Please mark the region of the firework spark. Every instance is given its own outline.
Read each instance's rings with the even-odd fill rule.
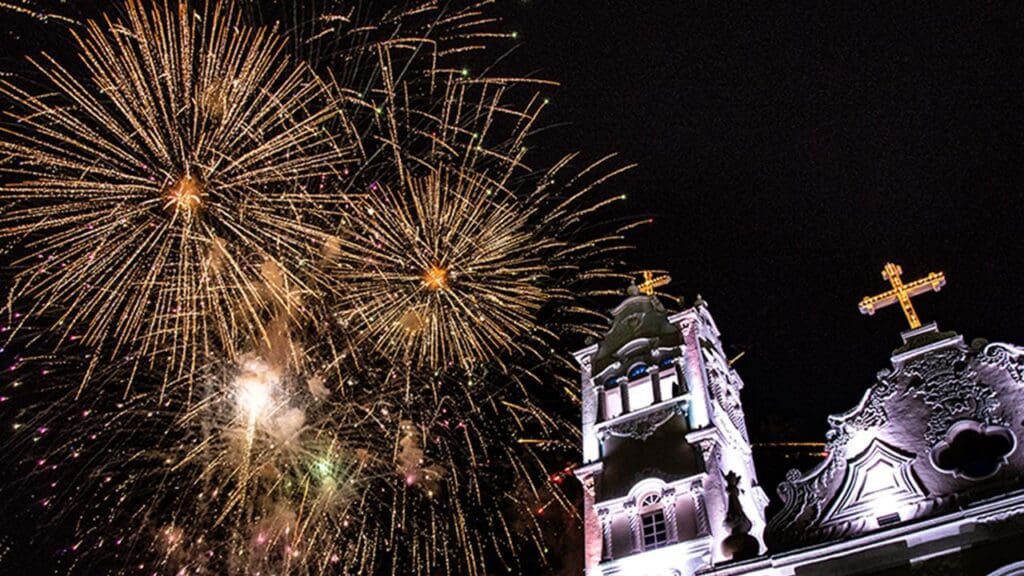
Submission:
[[[470,369],[475,363],[504,355],[527,333],[535,329],[534,317],[550,296],[543,288],[550,271],[542,256],[558,251],[557,241],[535,235],[530,220],[537,218],[536,209],[494,199],[490,181],[479,176],[441,171],[433,175],[407,180],[399,191],[381,185],[379,192],[367,195],[346,239],[338,274],[342,287],[341,302],[351,316],[367,325],[373,340],[385,355],[436,368],[454,363]]]
[[[87,350],[76,367],[48,373],[35,405],[23,389],[0,383],[0,401],[29,407],[13,416],[18,445],[7,452],[34,476],[31,503],[75,516],[64,548],[71,573],[244,574],[481,574],[530,572],[521,556],[543,566],[553,534],[578,519],[560,485],[576,444],[571,374],[560,337],[597,331],[587,297],[598,293],[622,247],[621,231],[592,225],[596,213],[622,198],[593,192],[618,171],[606,157],[573,174],[574,155],[547,166],[527,166],[527,146],[547,101],[535,91],[546,82],[474,72],[464,59],[509,34],[496,31],[481,2],[461,9],[416,1],[376,16],[355,7],[289,25],[281,35],[331,81],[323,87],[305,67],[287,61],[278,34],[248,27],[233,9],[127,2],[127,20],[91,22],[79,42],[85,75],[48,60],[37,66],[51,86],[46,98],[4,83],[1,90],[20,111],[10,117],[2,193],[14,204],[0,220],[31,255],[21,260],[8,325],[58,317],[38,344],[48,363],[63,363],[69,349]],[[35,362],[18,354],[10,366],[16,382],[34,381]],[[53,355],[50,338],[64,342],[63,354]],[[102,385],[79,389],[86,376]],[[21,301],[30,314],[11,313]]]
[[[208,347],[213,336],[225,347],[259,328],[258,318],[270,304],[288,301],[290,292],[309,292],[308,280],[296,271],[325,236],[312,226],[322,199],[311,189],[316,179],[335,176],[347,154],[333,127],[345,121],[308,68],[289,59],[283,52],[284,41],[271,30],[246,26],[236,10],[214,2],[196,12],[186,1],[148,4],[141,0],[127,0],[125,20],[89,21],[83,34],[74,34],[82,62],[72,69],[47,56],[33,63],[48,85],[46,92],[31,93],[9,81],[0,82],[0,93],[16,110],[8,114],[0,145],[3,201],[12,207],[0,216],[4,235],[19,238],[27,255],[17,263],[14,299],[34,301],[33,316],[60,309],[55,329],[108,351],[136,350],[141,357],[168,350],[179,375],[192,367],[196,349]],[[280,272],[283,282],[269,290],[258,274],[268,262]]]
[[[323,398],[301,367],[275,365],[254,352],[234,361],[209,362],[196,377],[197,384],[190,398],[184,387],[171,386],[161,400],[153,393],[133,393],[124,398],[116,385],[92,386],[78,395],[65,379],[79,377],[88,359],[63,356],[22,357],[13,375],[16,386],[3,388],[23,405],[32,395],[46,401],[18,415],[6,445],[16,457],[4,463],[22,471],[44,490],[41,494],[22,484],[32,506],[57,515],[76,530],[64,546],[67,573],[130,574],[144,566],[156,574],[218,574],[237,575],[263,573],[298,575],[342,573],[339,565],[351,561],[349,549],[357,539],[348,528],[359,520],[358,507],[366,498],[368,472],[385,468],[375,460],[389,453],[386,436],[372,434],[375,403],[342,402],[332,393]],[[133,374],[140,382],[148,379],[127,361],[103,368],[94,378],[107,385]],[[41,368],[48,374],[49,390],[19,387]]]
[[[467,75],[465,70],[437,66],[435,52],[408,42],[379,49],[381,79],[365,100],[374,108],[372,130],[363,131],[358,147],[364,158],[343,192],[350,212],[338,228],[340,251],[328,273],[337,279],[334,313],[343,324],[357,328],[360,347],[417,368],[470,370],[484,362],[504,368],[509,357],[544,357],[553,333],[541,324],[540,313],[554,303],[568,311],[583,281],[614,275],[598,266],[593,255],[622,249],[622,235],[579,234],[587,215],[622,197],[594,197],[596,186],[629,166],[601,172],[608,157],[555,185],[574,157],[567,157],[545,172],[538,173],[526,164],[526,142],[548,101],[534,93],[518,104],[509,96],[518,87],[547,83],[535,80]]]

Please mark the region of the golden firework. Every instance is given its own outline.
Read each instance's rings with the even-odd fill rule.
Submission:
[[[166,191],[165,200],[165,208],[172,210],[177,214],[188,217],[198,212],[202,205],[202,186],[196,179],[189,175],[185,175],[176,180]]]
[[[560,241],[537,233],[535,207],[493,192],[494,183],[484,176],[442,167],[424,177],[409,177],[398,190],[383,185],[356,204],[361,211],[352,220],[336,270],[341,289],[341,308],[364,323],[374,345],[388,356],[435,368],[455,364],[469,369],[477,362],[493,360],[521,345],[521,337],[534,329],[536,313],[551,296],[546,289],[550,268],[544,257],[556,254]]]
[[[446,290],[449,288],[448,277],[448,269],[437,264],[433,264],[423,273],[423,281],[426,287],[430,290],[436,291],[441,290]]]
[[[318,179],[336,175],[349,150],[332,133],[333,122],[345,122],[313,73],[284,54],[285,40],[270,30],[247,26],[236,9],[215,1],[196,11],[187,1],[127,0],[124,18],[88,22],[83,33],[75,35],[81,62],[70,68],[50,57],[32,62],[48,86],[36,94],[7,81],[0,82],[0,93],[12,107],[1,139],[0,196],[11,208],[1,216],[2,235],[20,237],[24,253],[14,285],[14,300],[32,299],[32,313],[56,315],[60,332],[113,352],[127,349],[143,358],[167,351],[180,374],[189,369],[197,349],[209,346],[213,337],[230,347],[238,333],[261,338],[259,317],[271,304],[295,303],[294,293],[309,292],[308,277],[297,271],[326,237],[313,225],[324,199],[314,191]],[[261,282],[260,270],[269,264],[280,271],[281,282]]]
[[[136,348],[141,359],[170,348],[179,370],[169,376],[160,363],[114,362],[92,355],[70,379],[48,375],[57,400],[16,423],[29,463],[54,462],[51,504],[67,513],[84,553],[73,560],[82,570],[116,563],[129,572],[245,574],[483,574],[524,571],[574,519],[573,504],[550,477],[574,451],[579,435],[554,396],[574,398],[557,338],[601,320],[579,298],[595,279],[611,277],[608,261],[623,247],[619,233],[595,234],[593,214],[619,197],[592,200],[591,190],[618,170],[606,171],[606,158],[569,176],[573,155],[550,166],[527,166],[525,146],[546,103],[527,79],[483,76],[467,67],[467,55],[502,37],[482,1],[459,9],[427,0],[369,16],[358,6],[299,23],[287,36],[331,75],[329,96],[305,68],[287,61],[276,33],[247,26],[229,7],[192,11],[186,3],[152,4],[129,0],[125,18],[90,24],[80,40],[84,62],[69,70],[48,59],[38,67],[50,84],[48,96],[35,96],[6,83],[0,90],[18,107],[0,158],[9,157],[1,192],[14,208],[0,218],[30,251],[14,291],[39,313],[59,311],[55,334],[106,350]],[[354,162],[344,178],[331,178],[348,151],[348,134],[355,135]],[[102,385],[77,390],[93,369]],[[319,232],[325,213],[335,220],[330,237]],[[293,3],[277,3],[287,12],[306,10]],[[55,414],[70,414],[57,434]],[[317,346],[305,348],[297,336],[308,335]],[[273,3],[241,3],[261,11]]]

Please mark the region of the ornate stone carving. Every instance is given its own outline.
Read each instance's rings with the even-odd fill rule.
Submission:
[[[592,355],[588,354],[578,358],[579,363],[583,372],[586,374],[590,374],[592,365]]]
[[[594,476],[590,475],[585,478],[582,484],[587,494],[591,497],[596,497],[596,488]]]
[[[676,489],[669,487],[663,490],[661,497],[661,502],[666,524],[668,542],[673,543],[678,542],[679,538],[678,533],[678,526],[676,516]]]
[[[746,431],[745,419],[739,392],[742,388],[742,383],[735,371],[731,369],[721,350],[712,340],[702,337],[700,341],[701,352],[704,359],[709,391],[715,410],[724,414],[741,443],[749,443]]]
[[[642,551],[642,533],[640,521],[639,511],[637,507],[637,503],[634,499],[624,503],[624,509],[627,515],[632,535],[633,547],[633,552],[638,552]]]
[[[718,442],[712,439],[704,439],[697,442],[697,445],[701,452],[702,461],[707,472],[714,467],[715,462],[714,458],[718,455],[716,449],[718,446]]]
[[[1019,383],[1024,382],[1024,348],[1008,344],[1000,343],[993,343],[985,346],[979,360],[983,363],[1001,368],[1009,372],[1015,381]]]
[[[598,516],[602,531],[603,542],[602,553],[602,559],[607,560],[612,558],[612,533],[611,529],[612,525],[612,518],[610,512],[607,508],[603,508],[598,511]]]
[[[932,444],[939,442],[953,423],[958,419],[967,418],[986,423],[991,422],[995,410],[1000,405],[994,390],[978,379],[977,374],[968,360],[966,350],[955,348],[938,351],[916,358],[903,367],[903,373],[909,377],[907,392],[921,399],[931,410],[926,436],[927,441]]]
[[[699,482],[694,482],[690,488],[690,494],[693,502],[696,519],[697,531],[698,536],[707,536],[710,532],[710,526],[703,498],[704,490],[703,485]]]
[[[946,338],[947,343],[915,355],[905,352],[894,358],[893,369],[881,371],[858,405],[846,413],[829,417],[830,429],[826,436],[826,459],[806,474],[791,470],[777,489],[784,506],[768,525],[769,547],[779,551],[879,529],[877,518],[882,507],[857,509],[857,498],[843,498],[842,494],[850,492],[860,473],[851,471],[855,461],[868,459],[873,446],[886,446],[902,457],[887,460],[893,483],[884,489],[897,491],[906,504],[901,509],[902,519],[919,518],[946,510],[954,502],[961,506],[975,496],[965,490],[962,480],[937,480],[931,494],[925,495],[924,487],[911,471],[911,467],[930,460],[932,451],[954,423],[971,420],[982,426],[1009,426],[1002,403],[1011,401],[1005,394],[1018,394],[1024,374],[1024,349],[1006,344],[991,344],[970,349],[958,338]],[[1018,459],[1020,450],[1010,455]],[[881,456],[874,459],[882,466]]]
[[[646,440],[659,428],[681,411],[681,405],[676,405],[648,413],[642,416],[626,420],[605,429],[608,434],[620,437],[626,437],[641,440]]]

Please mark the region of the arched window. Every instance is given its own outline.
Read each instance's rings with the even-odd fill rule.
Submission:
[[[668,544],[668,532],[663,508],[661,504],[661,496],[657,493],[649,493],[640,500],[639,508],[644,550],[650,550],[664,546]]]
[[[641,377],[647,374],[648,368],[645,364],[639,363],[632,367],[629,371],[628,376],[630,380],[636,379]]]

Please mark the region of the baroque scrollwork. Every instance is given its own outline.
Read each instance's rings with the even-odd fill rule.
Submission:
[[[932,444],[939,442],[953,423],[960,418],[968,418],[985,423],[994,422],[993,417],[1000,403],[995,391],[979,379],[976,371],[967,357],[966,351],[960,348],[952,348],[931,353],[917,358],[902,368],[907,381],[906,392],[922,400],[930,411],[925,440]]]
[[[895,358],[892,370],[882,370],[855,409],[829,418],[830,429],[826,436],[825,459],[806,474],[792,469],[777,489],[784,507],[768,524],[769,545],[779,549],[807,545],[878,529],[878,524],[871,518],[860,516],[826,521],[826,506],[836,498],[850,480],[849,463],[871,445],[870,438],[884,439],[905,452],[911,460],[928,459],[933,448],[957,422],[976,421],[980,427],[1006,425],[999,396],[1024,384],[1024,349],[1009,344],[991,344],[969,348],[960,341],[917,354]],[[935,484],[928,489],[938,489],[920,504],[903,512],[920,518],[945,509],[957,500],[952,483],[947,489]]]
[[[1024,383],[1024,348],[1008,344],[1000,343],[993,343],[985,346],[983,352],[979,357],[980,362],[998,367],[1008,371],[1012,376],[1015,382],[1020,383]]]
[[[651,412],[642,416],[624,421],[606,429],[606,433],[619,437],[626,437],[641,440],[646,440],[659,428],[666,423],[674,416],[682,412],[682,405],[678,404],[663,409]]]

